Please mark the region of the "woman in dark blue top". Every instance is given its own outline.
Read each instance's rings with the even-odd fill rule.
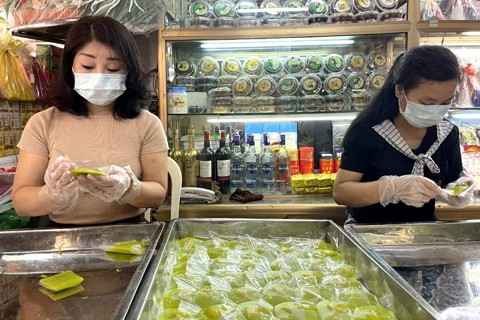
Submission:
[[[428,221],[435,220],[434,210],[435,196],[447,202],[454,201],[457,208],[468,204],[468,199],[446,199],[441,188],[461,177],[462,167],[458,128],[443,118],[450,107],[461,76],[456,56],[448,48],[437,46],[421,46],[412,49],[398,57],[392,67],[385,84],[368,107],[359,114],[348,129],[343,142],[342,160],[336,178],[333,194],[335,201],[339,204],[346,205],[348,213],[355,221],[363,223]],[[464,182],[473,183],[470,179],[461,178]]]

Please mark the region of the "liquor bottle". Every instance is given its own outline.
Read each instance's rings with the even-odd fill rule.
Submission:
[[[274,191],[275,178],[274,171],[274,165],[275,161],[274,154],[271,152],[269,138],[267,133],[263,133],[263,149],[259,157],[260,175],[260,188],[262,194],[272,194]]]
[[[285,194],[289,191],[291,186],[290,183],[290,161],[288,153],[285,147],[285,135],[281,133],[280,137],[279,148],[275,156],[275,189],[283,194]]]
[[[233,138],[232,140],[233,135],[232,133],[231,126],[227,126],[226,133],[226,147],[227,149],[230,153],[232,156],[233,146]]]
[[[195,136],[195,130],[193,124],[188,131],[189,145],[188,149],[184,153],[184,170],[183,187],[197,187],[198,165],[197,156],[197,152],[195,148],[194,142]]]
[[[244,154],[245,176],[245,189],[254,193],[258,192],[259,190],[260,177],[259,170],[259,160],[255,150],[255,143],[253,135],[248,135],[247,140],[247,145],[246,150]]]
[[[241,151],[244,155],[245,152],[246,146],[246,144],[244,140],[244,134],[242,130],[238,130],[240,131],[238,132],[240,136],[240,145]]]
[[[180,167],[181,169],[183,165],[183,153],[180,149],[179,144],[179,134],[178,129],[176,129],[174,130],[173,141],[173,147],[169,152],[169,157],[170,157],[176,161]]]
[[[243,190],[245,187],[245,181],[244,183],[245,175],[244,155],[241,153],[240,144],[240,138],[238,134],[233,134],[233,145],[231,159],[231,177],[230,184],[232,193],[238,188]]]
[[[197,182],[198,187],[213,190],[212,186],[213,170],[213,163],[214,153],[210,146],[210,133],[207,129],[204,132],[204,146],[202,150],[197,154],[197,158],[199,167],[198,184]]]
[[[214,157],[215,183],[219,188],[220,192],[224,195],[230,195],[230,171],[231,167],[230,154],[226,147],[226,134],[225,130],[220,130],[220,146],[216,151]]]
[[[214,131],[215,133],[210,135],[211,142],[210,140],[212,150],[216,151],[219,148],[220,144],[220,129],[217,125],[214,129],[216,131]]]

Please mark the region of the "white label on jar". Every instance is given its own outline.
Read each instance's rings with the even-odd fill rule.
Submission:
[[[212,170],[211,172],[212,166],[212,162],[210,161],[199,161],[199,176],[202,178],[212,178]]]

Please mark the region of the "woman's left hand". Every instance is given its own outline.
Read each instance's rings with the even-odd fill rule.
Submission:
[[[125,204],[134,199],[140,194],[140,182],[131,171],[130,166],[120,167],[112,165],[107,176],[100,176],[88,174],[89,175],[78,175],[79,186],[84,189],[89,193],[101,199],[106,202],[111,202],[116,201],[121,204]]]

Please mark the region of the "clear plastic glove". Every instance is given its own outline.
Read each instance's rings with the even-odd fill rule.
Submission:
[[[452,207],[457,208],[464,208],[469,204],[473,202],[477,195],[477,187],[475,181],[469,177],[465,176],[461,177],[455,181],[448,184],[445,189],[441,189],[437,194],[437,199],[447,204]],[[465,184],[466,188],[456,195],[452,194],[455,187],[459,187],[464,186]]]
[[[63,214],[71,212],[74,208],[78,200],[79,194],[78,181],[71,179],[70,170],[76,168],[75,164],[66,156],[59,156],[47,169],[44,176],[45,185],[39,190],[39,201],[45,208],[54,214]]]
[[[113,165],[109,168],[108,176],[100,176],[88,174],[89,175],[79,175],[77,178],[81,187],[91,194],[101,199],[106,202],[111,202],[116,201],[120,204],[124,204],[129,202],[136,198],[140,193],[140,182],[132,172],[130,166],[120,167]]]
[[[431,180],[422,176],[412,175],[404,175],[402,176],[384,176],[379,179],[379,188],[378,188],[380,199],[380,203],[384,206],[390,203],[395,204],[401,201],[408,205],[416,207],[421,207],[435,197],[441,189]]]

